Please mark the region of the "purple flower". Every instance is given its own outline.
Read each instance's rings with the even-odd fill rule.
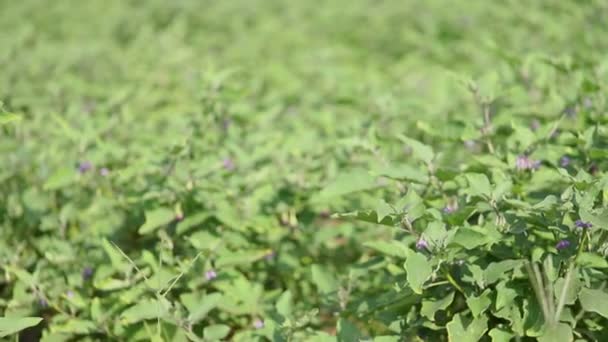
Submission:
[[[78,169],[81,174],[85,173],[91,170],[93,167],[92,163],[89,161],[84,161],[79,164]]]
[[[210,281],[216,278],[217,276],[217,274],[215,270],[212,269],[205,272],[205,276],[206,280]]]
[[[66,293],[66,297],[69,298],[73,298],[74,296],[74,292],[72,290],[68,290]]]
[[[468,149],[474,149],[476,146],[477,145],[475,141],[473,140],[467,140],[465,141],[464,142],[464,146]]]
[[[276,252],[275,251],[271,251],[269,252],[265,255],[265,259],[268,261],[272,261],[275,257],[276,256]]]
[[[559,162],[560,166],[564,168],[570,165],[571,160],[568,156],[564,156],[560,158]]]
[[[530,127],[532,131],[537,131],[540,127],[541,124],[540,124],[539,120],[535,119],[531,122]]]
[[[184,218],[184,214],[180,212],[181,213],[177,213],[175,216],[175,220],[178,221],[182,221]]]
[[[576,221],[575,222],[575,226],[582,229],[587,229],[593,227],[592,223],[583,221],[582,220],[578,220]]]
[[[571,244],[569,240],[567,240],[563,239],[565,240],[560,240],[556,245],[556,249],[558,250],[562,250],[568,248],[570,245]]]
[[[94,272],[93,268],[87,266],[87,267],[84,268],[82,272],[82,279],[86,281],[87,280],[89,280],[92,276]]]
[[[446,214],[450,214],[455,212],[458,208],[457,205],[453,204],[448,204],[443,208],[443,212]]]
[[[428,249],[428,244],[424,239],[420,238],[416,243],[416,248],[419,250]]]
[[[108,176],[110,172],[108,168],[104,167],[100,169],[100,175],[104,177],[107,177]]]
[[[523,171],[526,170],[535,170],[539,168],[541,164],[541,161],[535,160],[530,159],[529,157],[524,155],[519,155],[516,159],[515,165],[517,170]]]
[[[253,325],[256,329],[260,329],[264,328],[264,321],[258,318],[259,319],[254,320]]]
[[[39,298],[38,303],[41,308],[46,308],[48,307],[48,303],[46,299],[42,298]]]
[[[229,171],[233,170],[235,167],[234,161],[230,158],[227,158],[223,160],[223,165],[224,169],[228,170]]]
[[[585,97],[587,98],[583,99],[583,106],[587,109],[588,109],[592,108],[593,104],[593,100],[592,102],[591,98]]]

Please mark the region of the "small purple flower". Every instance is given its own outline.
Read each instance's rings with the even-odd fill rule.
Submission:
[[[235,164],[233,160],[231,158],[227,158],[223,160],[223,165],[224,169],[228,170],[229,171],[233,170],[235,168]]]
[[[84,161],[79,164],[78,169],[81,174],[83,174],[91,170],[93,167],[92,163],[89,161]]]
[[[178,221],[182,221],[184,218],[184,214],[180,212],[181,213],[177,213],[175,216],[175,220]]]
[[[42,298],[39,298],[38,303],[41,308],[46,308],[48,307],[48,303],[46,299]]]
[[[475,141],[473,140],[467,140],[465,141],[464,142],[464,146],[468,149],[474,149],[476,146],[477,145]]]
[[[253,324],[254,328],[259,329],[261,329],[265,327],[264,321],[258,318],[259,319],[254,320]]]
[[[443,209],[443,211],[445,214],[449,214],[453,213],[458,209],[456,205],[451,204],[447,204]]]
[[[269,252],[264,256],[266,261],[270,261],[274,260],[275,256],[276,256],[276,252],[275,251],[271,251]]]
[[[578,220],[576,221],[575,222],[575,226],[581,229],[587,229],[593,227],[592,223],[583,221],[582,220]]]
[[[205,276],[206,280],[210,281],[216,278],[217,276],[217,274],[215,270],[212,269],[205,272]]]
[[[86,281],[87,280],[89,280],[92,276],[94,272],[93,268],[87,266],[87,267],[84,268],[82,272],[82,279]]]
[[[104,167],[100,169],[100,175],[104,177],[107,177],[108,176],[110,172],[108,168]]]
[[[587,98],[583,99],[583,106],[587,109],[588,109],[592,108],[593,104],[593,102],[590,97],[585,97]]]
[[[563,239],[565,240],[560,240],[556,245],[556,249],[558,250],[562,250],[568,248],[570,245],[571,244],[569,240],[567,240]]]
[[[416,243],[416,247],[419,251],[420,250],[428,249],[428,244],[424,239],[420,238]]]
[[[564,168],[570,165],[571,160],[568,156],[565,156],[561,157],[559,162],[560,166]]]
[[[68,290],[66,293],[66,297],[69,298],[73,298],[74,296],[74,292],[72,290]]]
[[[532,131],[537,131],[540,127],[541,123],[536,119],[535,119],[531,122],[530,127]]]
[[[535,160],[530,159],[529,157],[524,155],[519,155],[516,159],[515,165],[517,170],[523,171],[526,170],[536,170],[540,167],[541,163],[541,161]]]

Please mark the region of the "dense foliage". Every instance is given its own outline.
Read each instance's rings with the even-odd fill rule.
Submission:
[[[608,340],[608,260],[608,100],[605,95],[608,78],[608,5],[603,1],[371,1],[188,0],[52,1],[23,0],[0,3],[0,336],[22,341],[413,341]]]

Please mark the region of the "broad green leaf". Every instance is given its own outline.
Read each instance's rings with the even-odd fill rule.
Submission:
[[[32,327],[37,326],[43,319],[39,317],[0,317],[0,337],[5,337],[17,333],[22,330]]]
[[[468,193],[472,196],[479,196],[487,199],[491,198],[492,194],[492,187],[489,180],[485,174],[477,173],[469,173],[464,175],[468,182]]]
[[[502,329],[498,328],[493,328],[495,329],[490,330],[488,334],[492,339],[492,342],[510,342],[511,340],[514,336],[512,333]]]
[[[340,318],[337,324],[337,342],[344,342],[359,341],[361,334],[357,327],[352,323],[348,320],[344,318]]]
[[[118,247],[106,239],[104,237],[101,242],[103,249],[110,259],[113,268],[118,271],[125,271],[129,267],[128,260],[123,256]]]
[[[222,339],[227,336],[231,329],[229,326],[220,324],[215,324],[217,325],[211,325],[204,328],[204,333],[203,331],[204,338],[210,341],[218,341]]]
[[[398,138],[410,148],[411,148],[413,156],[418,159],[428,164],[434,159],[435,155],[434,150],[430,146],[420,142],[416,140],[403,135],[399,135]]]
[[[428,172],[422,169],[406,164],[400,164],[374,170],[374,173],[380,176],[384,176],[395,180],[404,181],[408,181],[412,182],[425,184],[429,182]]]
[[[538,338],[538,342],[570,342],[574,340],[573,332],[571,326],[565,323],[558,323],[556,326],[550,329],[548,328],[544,334]]]
[[[43,185],[43,189],[46,191],[56,190],[70,185],[76,181],[77,177],[77,173],[74,168],[69,167],[65,167],[55,171],[47,180]]]
[[[131,324],[140,322],[145,320],[161,318],[165,316],[168,312],[170,304],[169,302],[149,299],[145,299],[134,305],[128,308],[120,314],[121,321],[127,324]]]
[[[189,313],[188,317],[188,321],[195,324],[204,319],[210,311],[217,307],[223,297],[221,293],[216,292],[208,294],[203,294],[200,298],[196,295],[191,293],[185,294],[180,297],[181,301],[186,307]]]
[[[504,261],[490,263],[484,271],[484,278],[486,284],[491,284],[501,279],[508,277],[508,272],[514,269],[523,265],[523,262],[520,260],[502,260]]]
[[[608,318],[608,293],[601,290],[591,289],[587,288],[583,288],[579,294],[579,300],[582,306],[585,311],[594,312],[604,317],[604,318]]]
[[[576,261],[578,265],[582,267],[601,268],[608,268],[608,261],[603,257],[594,253],[586,252],[582,252],[578,257]]]
[[[382,199],[381,198],[376,207],[377,222],[379,223],[386,217],[392,213],[393,213],[393,208],[387,203]]]
[[[436,320],[435,319],[435,314],[437,311],[444,310],[451,304],[454,298],[454,292],[452,292],[443,298],[435,300],[423,300],[420,312],[421,315],[427,318],[432,321]]]
[[[278,313],[282,315],[284,317],[289,317],[292,315],[294,303],[293,302],[293,297],[291,293],[291,291],[287,290],[279,297],[275,306],[276,308]]]
[[[0,113],[0,125],[4,125],[10,123],[14,123],[19,122],[21,121],[23,117],[20,115],[9,113],[3,112],[5,113]]]
[[[423,285],[432,274],[432,265],[427,259],[427,257],[422,254],[410,251],[404,266],[406,270],[407,274],[407,279],[410,286],[414,292],[418,294],[422,294]]]
[[[351,219],[377,224],[393,227],[394,223],[390,216],[386,216],[381,220],[378,219],[378,213],[374,210],[369,210],[365,211],[359,211],[347,213],[342,213],[336,214],[332,217],[344,219]]]
[[[87,320],[77,319],[71,319],[66,322],[62,324],[57,324],[53,326],[52,331],[58,333],[65,333],[82,335],[91,333],[97,330],[97,325],[93,322]]]
[[[142,235],[148,234],[152,232],[158,228],[169,223],[173,221],[175,217],[174,210],[167,208],[158,208],[153,210],[145,212],[145,223],[139,228],[138,233]]]
[[[370,175],[366,170],[356,170],[338,175],[335,180],[326,186],[315,196],[310,201],[317,202],[326,201],[338,197],[350,194],[355,192],[372,189],[378,187],[375,176]]]
[[[251,250],[249,251],[225,252],[220,255],[217,260],[216,265],[218,267],[222,267],[238,265],[243,264],[250,264],[265,257],[269,252],[269,250]]]
[[[312,280],[313,282],[321,293],[326,294],[334,292],[338,289],[339,284],[334,274],[328,271],[327,269],[320,265],[315,265],[311,266],[312,276]]]
[[[363,246],[373,249],[383,254],[390,256],[402,258],[406,258],[408,249],[403,243],[395,240],[389,241],[372,241],[364,242]]]
[[[466,299],[466,302],[473,316],[477,317],[487,310],[491,303],[492,303],[491,294],[490,290],[487,289],[477,297],[473,296]]]
[[[461,313],[454,315],[454,316],[451,322],[446,325],[448,336],[450,342],[478,342],[487,330],[487,325],[488,319],[484,316],[470,320],[462,317]]]

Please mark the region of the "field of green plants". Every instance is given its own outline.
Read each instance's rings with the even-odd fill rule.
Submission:
[[[608,3],[601,0],[488,1],[484,0],[334,0],[330,1],[232,0],[90,0],[0,0],[0,337],[10,341],[290,341],[343,342],[608,341]]]

